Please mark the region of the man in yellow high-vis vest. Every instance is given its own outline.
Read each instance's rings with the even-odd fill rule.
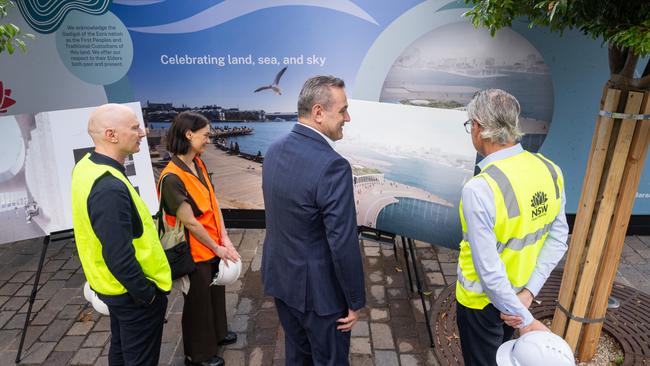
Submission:
[[[171,289],[171,271],[149,210],[127,178],[124,162],[128,155],[138,152],[141,141],[145,135],[134,112],[128,107],[117,104],[106,104],[93,111],[88,124],[88,130],[96,149],[79,160],[73,171],[71,184],[73,229],[80,261],[89,284],[109,309],[112,335],[108,358],[109,365],[158,365],[165,312],[167,307],[167,294]]]
[[[463,187],[460,211],[463,238],[461,242],[456,287],[457,321],[465,365],[496,365],[496,353],[499,346],[512,337],[515,327],[523,334],[533,330],[549,331],[547,327],[533,317],[528,309],[550,274],[566,251],[568,230],[565,214],[564,182],[560,168],[543,155],[526,152],[518,142],[522,135],[519,125],[520,105],[514,97],[503,90],[490,89],[477,92],[467,107],[468,119],[465,123],[466,131],[471,134],[473,145],[483,159],[478,165],[481,171]]]

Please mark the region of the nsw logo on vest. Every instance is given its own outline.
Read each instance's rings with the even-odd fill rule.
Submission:
[[[548,199],[546,193],[542,191],[537,191],[533,196],[531,200],[532,214],[532,220],[535,220],[541,217],[545,216],[548,210]]]

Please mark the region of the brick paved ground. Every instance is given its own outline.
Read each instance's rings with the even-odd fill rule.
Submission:
[[[73,242],[68,241],[50,244],[40,282],[42,286],[34,304],[32,322],[26,340],[22,363],[56,365],[105,365],[110,333],[108,318],[93,311],[82,296],[82,286],[85,281]],[[352,365],[403,365],[438,365],[429,345],[420,298],[409,293],[401,247],[398,251],[398,263],[391,247],[364,240],[362,246],[366,276],[368,304],[362,319],[352,332],[351,353]],[[238,247],[243,259],[243,278],[227,288],[228,317],[230,329],[239,334],[239,342],[221,349],[221,353],[228,365],[283,365],[283,334],[271,299],[262,295],[260,276],[263,230],[231,230],[231,237]],[[16,354],[41,247],[41,240],[31,240],[0,246],[0,366],[13,365]],[[417,242],[416,250],[429,298],[432,302],[443,288],[455,281],[457,252]],[[650,237],[628,237],[619,269],[619,281],[650,293]],[[161,352],[161,365],[183,365],[183,356],[180,323],[183,299],[178,292],[173,291],[169,298],[168,313]]]

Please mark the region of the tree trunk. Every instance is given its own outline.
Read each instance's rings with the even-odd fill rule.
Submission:
[[[609,47],[611,77],[604,89],[601,110],[608,112],[623,112],[629,114],[624,116],[601,114],[597,122],[570,245],[552,329],[555,333],[564,337],[574,350],[579,347],[579,359],[583,361],[593,358],[602,328],[602,322],[590,323],[583,327],[583,319],[598,319],[606,316],[607,301],[612,288],[641,174],[644,164],[650,139],[650,120],[640,120],[630,115],[650,114],[650,76],[646,75],[638,79],[632,79],[639,57],[625,50]],[[572,316],[572,320],[559,307],[565,308]],[[650,66],[646,66],[645,75]]]
[[[593,302],[588,314],[589,318],[600,318],[606,315],[607,305],[615,277],[623,246],[627,228],[635,197],[636,189],[622,189],[619,195],[618,203],[608,235],[599,271],[594,282],[599,285],[594,289]],[[648,147],[648,140],[650,140],[650,120],[637,122],[635,133],[631,144],[630,151],[623,175],[621,186],[638,187]],[[603,323],[592,323],[585,326],[584,332],[578,355],[580,359],[591,359],[595,353]],[[644,105],[641,109],[642,113],[646,114],[650,113],[650,93],[645,93]]]

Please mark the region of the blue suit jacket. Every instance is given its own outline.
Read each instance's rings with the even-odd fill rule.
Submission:
[[[320,315],[329,315],[349,309],[357,310],[365,305],[365,290],[363,268],[358,239],[351,167],[318,133],[298,123],[288,135],[271,145],[265,157],[263,171],[263,186],[266,220],[266,237],[264,242],[262,262],[262,279],[266,294],[280,299],[293,308],[302,312],[313,311]]]

